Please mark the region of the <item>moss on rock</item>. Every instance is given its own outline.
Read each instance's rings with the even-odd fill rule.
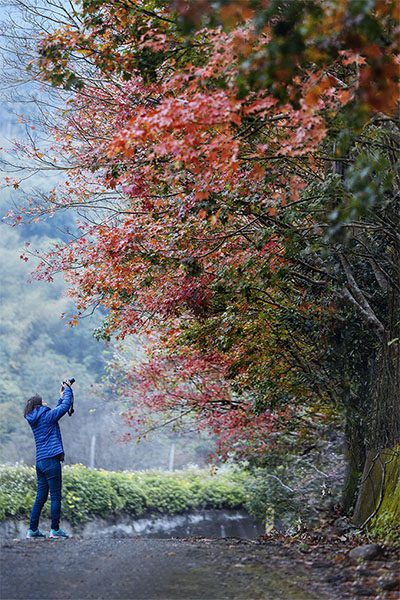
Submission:
[[[400,546],[400,444],[394,448],[385,450],[381,455],[385,465],[385,475],[382,501],[377,513],[371,521],[369,527],[370,535],[377,541],[397,546]]]

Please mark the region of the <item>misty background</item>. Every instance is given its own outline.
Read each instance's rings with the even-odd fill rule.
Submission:
[[[88,466],[113,470],[134,470],[151,468],[170,469],[195,465],[204,466],[214,447],[212,439],[205,433],[199,434],[193,430],[175,431],[170,427],[151,433],[145,441],[140,441],[123,421],[123,413],[133,401],[127,396],[124,363],[119,360],[124,353],[133,361],[144,354],[141,339],[127,339],[123,346],[96,340],[93,334],[105,315],[98,311],[74,327],[68,326],[68,316],[74,313],[73,304],[66,294],[66,286],[60,274],[52,283],[31,280],[30,276],[37,262],[28,253],[36,249],[42,251],[56,242],[66,241],[77,216],[70,211],[33,223],[23,223],[13,228],[4,216],[28,196],[34,197],[56,185],[62,179],[59,173],[49,171],[37,173],[22,181],[18,189],[0,189],[0,463],[22,463],[30,465],[35,464],[35,449],[32,433],[22,414],[26,399],[38,392],[51,407],[57,403],[61,381],[66,377],[75,377],[75,414],[71,417],[65,416],[60,422],[66,454],[66,464],[81,463]],[[10,151],[15,140],[25,144],[28,135],[40,136],[40,112],[47,96],[41,97],[37,90],[23,84],[13,88],[4,84],[0,94],[0,143],[3,165],[14,160]],[[13,168],[6,165],[0,177],[13,176]],[[131,431],[132,441],[124,442],[120,438]],[[122,363],[116,374],[115,363]]]

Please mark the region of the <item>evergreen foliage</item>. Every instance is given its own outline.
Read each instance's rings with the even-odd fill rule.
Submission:
[[[63,485],[62,516],[75,526],[96,517],[106,517],[123,512],[135,517],[153,514],[176,514],[193,509],[222,508],[230,509],[243,507],[247,499],[245,486],[250,476],[244,472],[227,470],[214,475],[206,470],[193,470],[170,473],[154,471],[132,472],[111,472],[103,470],[90,470],[84,466],[79,464],[63,468]],[[0,467],[0,521],[9,518],[28,518],[35,496],[36,478],[34,468],[21,466],[4,466]],[[49,516],[50,501],[44,507],[43,516]]]

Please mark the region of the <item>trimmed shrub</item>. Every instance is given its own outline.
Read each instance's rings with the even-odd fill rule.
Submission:
[[[171,473],[156,471],[134,472],[110,472],[103,470],[91,470],[83,465],[63,466],[63,483],[62,516],[74,525],[85,522],[97,516],[104,518],[122,511],[136,517],[150,513],[165,514],[175,514],[198,508],[238,508],[244,506],[246,500],[245,483],[250,475],[234,470],[211,475],[208,470],[195,469]],[[36,495],[36,475],[34,467],[2,465],[0,469],[0,520],[10,517],[28,518]],[[43,516],[49,516],[50,504],[48,501],[44,507]]]
[[[220,478],[209,478],[202,480],[198,478],[190,483],[190,489],[192,496],[193,507],[212,508],[237,508],[243,506],[246,500],[246,495],[244,489],[236,483]]]
[[[157,474],[136,475],[146,491],[147,501],[147,508],[150,512],[174,514],[182,512],[191,508],[191,498],[190,489],[186,482],[177,481],[172,476]]]
[[[36,472],[34,468],[23,466],[12,467],[0,466],[0,521],[8,516],[15,517],[21,516],[27,514],[27,507],[32,508],[36,493]]]
[[[72,466],[66,466],[63,470],[63,488],[62,511],[64,517],[74,525],[78,523],[84,522],[95,516],[101,517],[105,517],[117,511],[119,507],[119,498],[108,477],[106,472],[95,470],[90,470],[80,464]]]
[[[142,488],[131,474],[125,473],[109,472],[107,475],[112,486],[118,498],[118,509],[127,512],[132,515],[140,515],[144,513],[146,509],[148,500],[145,490]]]

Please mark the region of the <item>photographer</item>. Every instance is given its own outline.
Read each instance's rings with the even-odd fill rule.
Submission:
[[[36,452],[37,495],[32,510],[30,520],[30,526],[26,538],[43,538],[47,537],[38,528],[41,511],[48,497],[49,490],[51,497],[51,525],[50,538],[65,538],[69,536],[59,527],[61,508],[61,489],[62,485],[61,468],[61,463],[64,459],[64,451],[60,428],[58,422],[67,412],[71,415],[73,411],[73,394],[71,386],[75,379],[63,381],[60,392],[61,396],[55,408],[51,409],[43,402],[41,397],[37,395],[30,398],[25,405],[24,415],[32,429],[35,440]]]

